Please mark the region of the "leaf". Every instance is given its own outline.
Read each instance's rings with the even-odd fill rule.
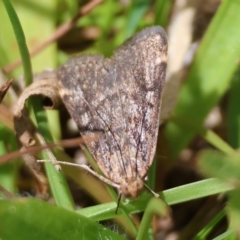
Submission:
[[[50,240],[59,239],[111,239],[125,239],[99,224],[94,222],[83,216],[74,212],[53,206],[42,201],[34,199],[25,199],[18,199],[9,201],[1,200],[0,203],[0,219],[5,220],[1,221],[0,234],[0,238],[5,240],[10,239],[20,240],[33,239],[52,239]]]

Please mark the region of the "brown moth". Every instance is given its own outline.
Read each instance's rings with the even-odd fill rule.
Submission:
[[[161,101],[166,74],[167,60],[167,40],[165,32],[160,26],[153,26],[143,30],[127,41],[116,51],[111,58],[105,58],[100,55],[84,55],[70,59],[67,63],[59,68],[58,73],[58,77],[60,81],[60,94],[70,114],[76,123],[83,138],[100,132],[99,137],[96,141],[86,142],[87,147],[95,159],[98,165],[107,178],[120,186],[120,191],[124,194],[136,197],[138,193],[144,186],[144,179],[151,164],[155,153],[158,132]]]

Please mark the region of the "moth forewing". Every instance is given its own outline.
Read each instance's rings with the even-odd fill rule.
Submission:
[[[58,70],[58,76],[61,82],[60,92],[64,102],[70,114],[76,123],[82,135],[87,136],[93,132],[97,131],[101,133],[97,141],[89,143],[85,143],[101,169],[108,179],[117,184],[120,184],[120,189],[124,194],[136,197],[138,193],[144,186],[143,179],[146,175],[149,167],[152,163],[155,152],[157,139],[162,93],[164,85],[166,72],[167,48],[167,40],[165,32],[160,26],[153,26],[145,29],[124,43],[114,54],[111,59],[105,59],[101,56],[97,55],[85,55],[71,59]]]

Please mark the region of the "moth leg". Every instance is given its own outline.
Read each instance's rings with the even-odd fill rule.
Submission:
[[[119,185],[113,182],[107,178],[97,173],[91,169],[91,168],[84,164],[78,164],[62,161],[56,161],[56,164],[60,164],[65,165],[73,166],[83,169],[87,171],[91,174],[96,177],[103,182],[117,189],[121,188],[120,187]],[[52,162],[49,160],[38,160],[36,161],[40,163],[47,162]]]
[[[118,198],[117,205],[117,209],[116,207],[115,213],[118,214],[118,211],[121,199],[122,195],[122,193],[119,193]]]
[[[145,183],[144,182],[144,186],[154,197],[158,198],[159,196],[159,194],[154,192],[153,190],[149,188],[149,186]]]

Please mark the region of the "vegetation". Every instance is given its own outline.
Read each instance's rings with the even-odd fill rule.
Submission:
[[[14,78],[13,86],[6,95],[0,107],[0,239],[132,239],[154,239],[163,239],[174,233],[175,239],[240,239],[240,207],[238,183],[240,176],[240,154],[238,150],[240,143],[239,103],[240,73],[238,64],[240,53],[240,31],[239,24],[240,0],[230,1],[196,1],[181,6],[178,1],[164,1],[135,0],[129,1],[104,0],[83,1],[17,1],[3,0],[0,4],[1,21],[0,56],[1,69],[0,86],[8,79]],[[17,158],[5,158],[6,154],[12,153],[19,150],[18,140],[16,139],[11,110],[15,107],[19,94],[33,82],[33,74],[41,72],[47,68],[55,69],[73,54],[88,53],[99,53],[109,57],[115,49],[136,32],[150,25],[161,25],[166,29],[169,40],[169,59],[167,79],[162,107],[162,121],[155,160],[148,174],[148,186],[160,193],[161,198],[155,199],[146,190],[136,199],[123,199],[120,205],[119,213],[115,213],[117,196],[115,191],[84,171],[73,167],[63,166],[63,171],[57,172],[52,164],[44,163],[47,184],[44,176],[41,181],[26,167],[20,153]],[[67,126],[66,110],[43,110],[41,98],[35,97],[28,100],[27,105],[32,120],[46,141],[51,142],[76,136],[76,132],[71,132]],[[52,151],[58,160],[73,161],[79,148],[72,148],[66,151],[59,147]],[[46,152],[42,151],[38,158],[48,159]],[[172,213],[168,213],[165,202],[169,205]],[[83,148],[85,154],[91,162],[88,152]],[[21,57],[22,63],[14,62]],[[153,217],[154,213],[161,218]]]

